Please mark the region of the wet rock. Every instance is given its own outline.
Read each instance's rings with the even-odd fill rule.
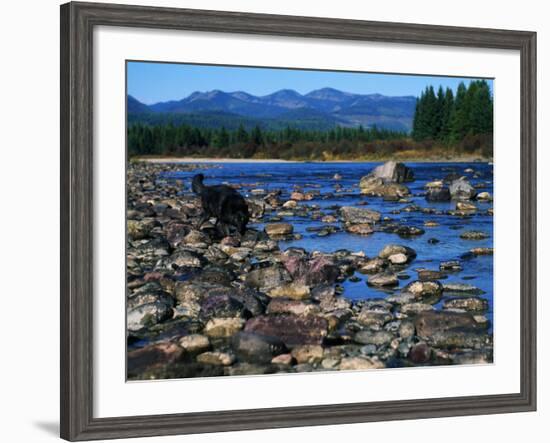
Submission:
[[[404,321],[402,322],[401,322],[398,329],[398,333],[401,338],[406,339],[413,337],[415,334],[415,326],[413,322],[409,321]]]
[[[464,231],[460,236],[460,238],[470,240],[481,240],[489,238],[489,234],[485,232],[479,231]]]
[[[239,359],[264,363],[270,363],[274,357],[285,352],[287,352],[284,343],[276,337],[270,337],[247,332],[240,332],[233,336],[232,341],[233,347]]]
[[[480,351],[470,351],[457,354],[453,359],[453,363],[458,365],[467,364],[485,364],[492,363],[492,359],[490,355],[486,352]]]
[[[380,221],[381,217],[380,213],[376,211],[364,208],[360,208],[348,206],[343,206],[345,207],[340,208],[340,215],[342,219],[345,223],[352,224],[371,224]]]
[[[382,330],[383,331],[377,331],[363,330],[356,333],[354,337],[355,342],[367,345],[370,344],[378,346],[385,345],[389,343],[393,340],[394,336],[390,332]]]
[[[292,314],[300,316],[302,315],[317,314],[320,312],[319,306],[310,302],[305,302],[301,301],[282,298],[274,298],[269,304],[267,308],[267,314]]]
[[[430,304],[416,302],[414,303],[407,303],[402,305],[400,309],[402,313],[410,315],[411,314],[417,314],[421,312],[429,311],[433,311],[434,307]]]
[[[270,223],[265,225],[265,231],[270,237],[275,238],[289,235],[293,233],[293,226],[288,223]]]
[[[152,303],[148,303],[129,310],[127,314],[127,329],[130,331],[137,331],[145,327],[151,326],[169,319],[173,316],[173,310],[171,305],[161,302],[156,302]]]
[[[413,171],[402,163],[398,163],[394,161],[389,161],[381,165],[376,167],[370,174],[374,177],[380,178],[388,182],[402,183],[403,182],[414,181],[414,175]]]
[[[292,364],[294,360],[291,354],[282,354],[273,358],[271,361],[272,364],[287,366],[289,366]]]
[[[425,197],[428,202],[447,202],[451,200],[451,194],[449,189],[445,185],[440,187],[433,187],[428,189]]]
[[[476,248],[470,249],[470,253],[476,256],[483,255],[493,255],[493,248],[485,247],[479,247],[481,248]]]
[[[130,240],[137,240],[147,238],[151,232],[154,226],[154,220],[140,220],[142,221],[134,220],[127,220],[127,234]]]
[[[365,176],[360,181],[359,185],[361,194],[371,196],[382,197],[387,200],[397,201],[400,199],[409,195],[410,191],[405,185],[397,183],[386,182],[381,178],[370,176]]]
[[[464,201],[457,201],[456,204],[456,210],[461,211],[476,211],[477,209],[476,205],[470,202]]]
[[[245,332],[254,332],[263,335],[279,337],[287,346],[293,346],[303,344],[321,344],[324,338],[327,334],[328,325],[327,321],[323,318],[315,316],[299,316],[288,314],[287,315],[267,316],[263,316],[255,317],[247,321],[245,328]]]
[[[421,281],[427,281],[443,279],[447,278],[447,276],[444,272],[426,269],[417,269],[418,279]]]
[[[210,342],[207,336],[202,335],[198,334],[193,334],[179,338],[179,343],[180,347],[184,350],[189,353],[198,353],[206,351],[210,346]]]
[[[230,337],[234,335],[242,329],[245,323],[245,320],[241,318],[213,318],[207,322],[205,328],[205,332],[208,337],[215,338],[219,338]]]
[[[477,297],[468,297],[466,298],[458,298],[452,299],[445,301],[443,305],[444,309],[457,309],[469,311],[477,311],[479,312],[488,310],[488,301],[484,299]]]
[[[302,345],[294,348],[291,353],[292,357],[296,360],[298,364],[308,363],[313,365],[315,364],[319,364],[323,359],[324,354],[323,347],[319,345]]]
[[[371,274],[380,273],[384,268],[388,266],[388,262],[381,258],[375,258],[367,261],[359,267],[359,272],[367,274]]]
[[[478,331],[483,329],[483,326],[476,322],[472,315],[454,312],[430,311],[419,313],[415,320],[415,326],[418,336],[426,338],[434,336],[436,333],[448,331]]]
[[[363,308],[357,317],[357,321],[361,324],[373,328],[380,328],[386,323],[392,320],[392,314],[388,310],[380,309],[375,309]]]
[[[385,259],[389,259],[389,257],[398,254],[402,254],[406,256],[409,261],[416,257],[416,252],[411,248],[405,246],[393,244],[388,244],[378,253],[378,257]]]
[[[411,348],[409,353],[409,357],[413,363],[418,364],[425,364],[431,360],[432,351],[430,347],[425,343],[418,343]]]
[[[492,197],[490,193],[488,192],[480,192],[476,197],[477,200],[480,201],[492,201]]]
[[[391,287],[398,286],[399,282],[396,274],[390,273],[380,273],[369,276],[367,282],[369,286],[382,287]]]
[[[201,307],[200,314],[201,319],[206,320],[217,317],[226,318],[231,318],[233,317],[237,318],[250,316],[250,311],[249,313],[241,302],[227,294],[218,294],[216,295],[212,295],[203,299],[200,304]]]
[[[381,361],[376,358],[360,357],[346,357],[341,360],[339,367],[340,370],[362,370],[377,369],[381,369],[385,367]]]
[[[475,188],[464,178],[459,179],[452,182],[449,188],[450,193],[453,200],[469,200],[475,198],[476,194]]]
[[[230,366],[235,360],[235,356],[229,353],[219,352],[204,352],[206,353],[199,354],[196,359],[200,363],[210,365]]]
[[[459,261],[444,261],[446,262],[441,262],[439,267],[441,271],[454,272],[458,272],[462,270],[462,267]]]
[[[180,360],[184,352],[182,348],[173,343],[159,343],[157,344],[149,345],[143,348],[127,352],[127,371],[129,376],[134,376],[143,373],[144,371],[156,368],[162,368],[168,365],[176,362]]]
[[[409,259],[406,254],[400,253],[396,253],[398,254],[393,254],[388,257],[388,259],[392,264],[397,265],[402,265],[407,263]]]
[[[297,206],[297,202],[294,200],[290,200],[286,202],[281,206],[286,209],[295,209]]]
[[[200,255],[195,252],[190,251],[186,250],[179,250],[174,252],[171,256],[167,257],[161,261],[161,265],[156,268],[161,269],[174,270],[180,268],[201,268],[205,264],[205,260]]]
[[[253,270],[246,275],[245,282],[246,286],[262,289],[275,288],[291,281],[291,278],[288,272],[284,267],[277,265],[273,266],[261,268]]]
[[[440,282],[434,281],[415,281],[408,284],[403,290],[403,292],[408,293],[414,294],[415,298],[424,302],[433,304],[438,302],[442,294],[443,288]]]
[[[309,286],[302,284],[293,282],[293,283],[286,284],[272,289],[268,292],[268,295],[273,298],[283,297],[295,300],[302,300],[310,298],[310,291]]]
[[[476,348],[486,346],[491,344],[491,338],[486,334],[462,330],[441,330],[434,332],[427,340],[434,347],[451,349],[458,348]]]
[[[477,287],[469,284],[461,283],[443,283],[443,291],[447,293],[454,293],[474,295],[479,295],[484,293],[484,291]]]
[[[369,235],[373,233],[374,231],[372,224],[360,223],[358,224],[346,225],[345,228],[346,232],[353,234],[362,235]]]
[[[412,303],[416,301],[417,299],[416,295],[412,293],[408,292],[402,292],[400,293],[391,295],[386,298],[389,302],[397,304],[401,304]]]

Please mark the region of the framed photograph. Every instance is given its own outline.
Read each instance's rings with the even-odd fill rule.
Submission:
[[[535,33],[515,31],[68,2],[61,7],[61,437],[71,441],[529,411],[536,409],[536,88]]]

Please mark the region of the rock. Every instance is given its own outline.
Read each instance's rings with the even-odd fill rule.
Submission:
[[[401,253],[396,253],[398,254],[393,254],[388,257],[388,259],[392,264],[396,265],[400,265],[405,264],[408,262],[409,258],[405,254]]]
[[[245,332],[254,332],[263,335],[278,337],[288,346],[292,346],[304,344],[321,344],[324,338],[327,334],[328,325],[327,321],[323,318],[315,316],[298,316],[290,314],[284,315],[270,316],[263,316],[255,317],[247,321],[245,328]]]
[[[198,254],[194,252],[180,249],[172,254],[172,255],[164,259],[162,262],[161,268],[165,268],[171,271],[178,268],[199,268],[203,267],[204,263],[204,259]]]
[[[409,321],[404,321],[399,325],[398,332],[399,336],[404,339],[406,339],[414,336],[415,334],[415,327],[413,322]]]
[[[449,188],[444,186],[440,187],[435,187],[429,188],[427,192],[425,197],[428,202],[447,202],[451,200],[451,194]]]
[[[359,272],[366,273],[364,274],[369,274],[378,273],[384,269],[388,264],[384,259],[379,258],[375,258],[370,260],[369,260],[362,265],[359,269]]]
[[[432,305],[424,303],[420,303],[416,302],[417,303],[408,303],[401,305],[400,311],[405,314],[415,314],[426,311],[431,311],[435,309]]]
[[[364,326],[380,328],[387,322],[392,320],[392,314],[386,310],[382,310],[363,308],[357,317],[357,321]]]
[[[430,361],[432,352],[431,348],[425,343],[418,343],[411,348],[409,353],[409,357],[413,363],[418,364],[424,364]]]
[[[272,289],[268,291],[268,295],[273,298],[283,297],[288,298],[295,300],[304,300],[310,298],[310,291],[309,286],[304,285],[299,283],[294,282],[292,283],[286,284]]]
[[[388,244],[378,253],[378,257],[385,259],[389,259],[389,257],[398,254],[402,254],[406,256],[409,261],[416,257],[416,252],[411,248],[405,246],[393,244]]]
[[[281,206],[286,209],[295,209],[297,206],[297,202],[294,200],[290,200],[286,202]]]
[[[245,324],[245,320],[240,318],[213,318],[206,323],[205,330],[206,335],[212,338],[217,338],[230,337],[234,335],[242,329]]]
[[[413,171],[402,163],[398,163],[394,161],[389,161],[381,165],[376,167],[369,175],[383,180],[386,182],[400,183],[414,180],[414,175]]]
[[[232,364],[235,360],[235,358],[232,354],[228,353],[220,352],[205,352],[197,356],[197,361],[202,364],[215,365],[228,366]]]
[[[491,338],[486,334],[464,330],[441,330],[435,332],[428,338],[428,342],[434,347],[451,349],[460,348],[477,348],[491,344]]]
[[[270,237],[275,238],[289,235],[293,233],[293,226],[288,223],[270,223],[266,224],[264,230]]]
[[[476,331],[480,330],[484,327],[476,322],[472,315],[454,312],[430,311],[419,313],[415,320],[415,326],[418,336],[428,338],[439,332],[463,330],[470,331]]]
[[[393,294],[387,297],[386,300],[392,303],[401,304],[411,303],[416,301],[416,295],[412,293],[406,292],[402,292],[397,294]]]
[[[381,361],[376,358],[360,357],[346,357],[341,360],[339,367],[340,370],[358,370],[381,369],[385,367],[385,365]]]
[[[461,283],[443,283],[443,291],[447,293],[458,293],[475,295],[479,295],[484,293],[484,291],[477,287],[469,284]]]
[[[138,375],[147,370],[166,367],[168,365],[179,361],[183,354],[184,350],[174,343],[169,342],[167,343],[161,343],[150,345],[140,349],[129,351],[127,354],[127,371],[129,376],[133,376]]]
[[[210,346],[210,342],[207,336],[202,335],[198,334],[190,334],[192,335],[185,336],[179,339],[179,344],[186,352],[191,353],[198,353],[206,351]]]
[[[396,183],[388,183],[380,178],[371,176],[365,176],[360,181],[359,185],[361,194],[365,195],[382,197],[389,200],[398,200],[409,195],[410,191],[405,185]]]
[[[470,251],[469,252],[474,255],[493,255],[493,248],[485,247],[479,247],[481,248],[476,248],[470,249]]]
[[[360,208],[348,206],[343,206],[345,207],[340,208],[340,215],[343,221],[348,224],[371,224],[380,221],[381,217],[380,213],[376,211],[364,208]]]
[[[246,286],[262,289],[276,288],[291,281],[291,278],[287,270],[281,266],[276,265],[268,267],[260,268],[251,271],[246,275],[245,282]]]
[[[492,197],[490,193],[488,192],[480,192],[476,197],[477,200],[480,201],[492,201]]]
[[[172,318],[173,314],[172,306],[166,303],[160,302],[154,302],[141,305],[133,309],[130,309],[127,313],[127,329],[130,331],[137,331],[145,327],[148,327]]]
[[[341,361],[341,358],[327,357],[322,360],[321,364],[322,368],[327,369],[327,370],[334,369],[338,366]]]
[[[391,287],[398,286],[399,282],[396,275],[392,273],[380,273],[369,276],[367,282],[369,286],[382,287]]]
[[[446,274],[444,272],[440,271],[431,270],[425,269],[417,269],[418,277],[419,281],[427,281],[443,279],[447,278]]]
[[[453,200],[468,200],[472,199],[476,196],[476,192],[474,187],[464,178],[459,179],[452,182],[449,188],[450,193]]]
[[[261,219],[265,213],[266,207],[266,203],[262,199],[258,198],[247,198],[246,201],[248,207],[249,213],[251,218],[256,219]]]
[[[134,220],[127,220],[127,232],[128,238],[132,240],[136,240],[143,239],[149,237],[149,235],[154,226],[154,220],[144,220],[140,221]]]
[[[453,359],[453,363],[458,365],[467,364],[483,364],[492,363],[492,359],[485,352],[475,351],[471,351],[467,352],[461,353],[455,355]]]
[[[457,201],[456,204],[456,210],[461,211],[476,211],[477,209],[476,205],[470,202],[462,201]]]
[[[439,267],[441,271],[454,272],[458,272],[462,270],[462,267],[459,261],[444,261],[446,262],[441,262]]]
[[[410,293],[414,294],[415,298],[422,301],[431,303],[433,304],[438,302],[442,294],[443,288],[440,282],[434,281],[415,281],[408,284],[403,290],[403,292]]]
[[[393,340],[394,336],[390,332],[382,330],[383,331],[377,331],[363,330],[356,333],[354,337],[355,342],[367,345],[370,344],[378,346],[384,345],[389,343]]]
[[[320,363],[323,359],[324,354],[323,347],[319,345],[302,345],[294,348],[291,353],[292,357],[296,360],[298,364],[307,363],[312,364],[316,364]]]
[[[443,305],[444,309],[458,309],[470,311],[486,311],[489,305],[487,300],[477,297],[469,297],[465,298],[458,298],[452,299],[445,301]]]
[[[320,312],[320,309],[318,305],[309,302],[305,302],[297,300],[293,300],[281,298],[274,298],[269,304],[267,308],[267,314],[292,314],[300,316],[303,315],[316,314]]]
[[[201,306],[200,317],[205,320],[216,317],[221,318],[237,318],[249,316],[250,314],[243,305],[243,303],[227,294],[219,294],[217,295],[212,295],[203,299],[200,304]]]
[[[282,354],[273,358],[271,361],[272,364],[280,365],[289,366],[293,363],[293,358],[291,354]]]
[[[425,227],[435,227],[439,226],[439,223],[434,221],[430,221],[432,220],[428,221],[425,221],[424,224]]]
[[[481,240],[489,238],[489,234],[486,233],[481,231],[464,231],[460,236],[460,238],[470,240]]]
[[[307,273],[304,275],[294,277],[300,281],[304,281],[306,285],[313,286],[325,284],[330,284],[334,283],[339,275],[339,269],[331,258],[322,255],[313,258],[308,263]]]
[[[371,224],[361,223],[357,224],[347,225],[345,227],[346,232],[353,234],[362,235],[368,235],[373,234],[374,230]]]
[[[269,363],[276,356],[285,352],[286,352],[286,347],[282,341],[275,337],[270,337],[247,332],[240,332],[232,337],[233,348],[240,359],[241,359],[263,363]]]

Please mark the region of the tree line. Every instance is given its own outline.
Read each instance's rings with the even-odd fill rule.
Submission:
[[[179,124],[173,122],[154,124],[139,122],[129,122],[127,143],[129,156],[159,155],[164,156],[186,156],[242,158],[272,158],[309,160],[322,159],[356,159],[375,156],[390,156],[400,151],[415,151],[421,155],[430,150],[439,155],[450,152],[454,154],[478,153],[486,157],[492,157],[493,141],[493,99],[488,83],[483,80],[475,80],[467,85],[460,83],[455,94],[451,89],[427,87],[417,100],[411,133],[373,127],[336,127],[329,130],[300,129],[289,125],[283,129],[265,129],[258,125],[247,129],[242,123],[237,129],[228,129],[223,125],[216,128]]]
[[[469,137],[482,136],[493,133],[493,99],[488,83],[484,80],[471,81],[467,88],[462,81],[457,88],[456,96],[450,88],[444,89],[440,86],[436,94],[433,86],[428,86],[417,100],[413,122],[412,135],[413,139],[418,141],[427,140],[434,140],[448,144],[454,144],[462,142]]]

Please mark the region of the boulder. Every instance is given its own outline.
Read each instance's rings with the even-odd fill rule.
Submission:
[[[362,357],[346,357],[341,360],[339,367],[340,370],[362,370],[377,369],[381,369],[385,367],[384,363],[376,358]]]
[[[416,299],[424,302],[434,304],[438,302],[441,297],[443,291],[443,287],[440,282],[434,281],[415,281],[408,284],[403,290],[404,293],[413,293]]]
[[[148,327],[172,318],[173,314],[173,310],[171,305],[163,302],[155,302],[141,305],[133,309],[130,309],[127,314],[127,329],[130,331],[137,331],[145,327]]]
[[[310,290],[309,286],[295,282],[276,287],[268,291],[268,295],[273,298],[277,298],[281,297],[296,300],[300,300],[309,299],[310,295]]]
[[[245,282],[246,286],[262,289],[275,288],[291,281],[291,278],[287,270],[283,267],[275,264],[274,266],[264,267],[252,270],[246,275]]]
[[[304,344],[321,344],[324,338],[327,334],[328,324],[326,319],[315,316],[298,316],[291,314],[270,316],[263,316],[255,317],[247,321],[245,328],[245,332],[254,332],[258,334],[277,337],[283,341],[288,346],[294,346]]]
[[[381,165],[377,166],[369,175],[383,180],[386,182],[401,183],[415,180],[413,171],[402,163],[400,163],[393,161],[389,161]]]
[[[444,309],[457,309],[469,311],[475,311],[479,312],[488,310],[489,305],[487,300],[479,297],[467,297],[465,298],[456,298],[445,301],[443,305]]]
[[[342,219],[345,223],[352,224],[371,224],[380,221],[381,217],[380,213],[376,211],[364,208],[360,208],[349,206],[345,206],[340,209],[340,215]]]
[[[297,300],[293,300],[284,298],[274,298],[269,304],[266,310],[267,314],[286,314],[303,315],[316,314],[320,312],[319,306],[310,302],[305,302]]]
[[[380,273],[369,276],[367,282],[369,286],[382,287],[391,287],[398,286],[399,282],[396,274],[390,273]]]
[[[408,261],[413,260],[416,256],[416,251],[410,247],[399,245],[394,244],[390,244],[385,246],[382,250],[379,251],[378,256],[382,259],[388,259],[392,256],[398,254],[402,254],[406,256]]]
[[[180,347],[184,350],[189,353],[197,353],[206,351],[210,346],[210,342],[207,336],[199,334],[189,334],[191,335],[184,336],[179,339],[179,343]]]
[[[324,353],[323,347],[319,345],[302,345],[294,347],[291,353],[292,357],[296,360],[298,364],[308,363],[309,364],[316,364],[320,363],[323,359]]]
[[[489,238],[489,234],[485,232],[479,231],[464,231],[460,236],[461,239],[472,240],[481,240]]]
[[[128,376],[135,376],[140,374],[147,370],[166,367],[168,365],[177,362],[181,359],[184,352],[183,349],[174,343],[169,342],[167,343],[159,343],[151,345],[135,350],[129,351],[127,355],[127,370]]]
[[[210,365],[221,366],[229,366],[236,360],[233,354],[221,352],[205,352],[197,356],[197,362],[204,364]]]
[[[293,234],[293,226],[288,223],[269,223],[265,225],[264,231],[271,237],[274,238],[286,236]]]
[[[433,334],[450,331],[478,331],[484,329],[484,326],[476,321],[471,314],[454,312],[432,311],[426,311],[417,315],[415,319],[415,326],[417,335],[426,338],[434,336]]]
[[[208,337],[215,338],[223,338],[230,337],[234,335],[242,329],[245,323],[245,320],[238,318],[213,318],[206,323],[205,328],[205,332]]]
[[[459,179],[452,182],[449,188],[450,193],[453,200],[469,200],[475,198],[476,194],[475,188],[471,185],[469,181],[463,177]]]
[[[440,187],[432,187],[428,189],[425,197],[428,202],[447,202],[451,200],[451,194],[449,189],[445,185]]]
[[[367,345],[371,344],[378,346],[386,345],[392,341],[394,337],[392,333],[383,330],[381,331],[377,331],[363,330],[356,333],[354,337],[355,342]]]
[[[272,336],[271,337],[248,332],[240,332],[232,337],[232,345],[239,359],[256,362],[264,363],[268,363],[276,356],[287,352],[286,348],[283,342],[277,338]]]

